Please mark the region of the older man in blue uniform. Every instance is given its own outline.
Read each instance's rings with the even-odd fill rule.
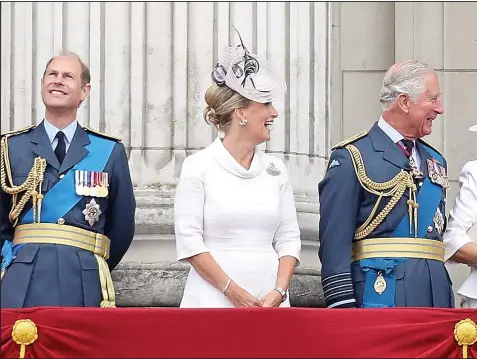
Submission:
[[[92,306],[115,307],[115,295],[110,272],[119,263],[131,244],[134,233],[135,201],[125,148],[118,139],[102,134],[81,126],[76,119],[78,106],[90,95],[90,75],[88,67],[74,53],[66,53],[49,60],[42,79],[42,98],[46,107],[45,118],[39,125],[3,135],[1,142],[1,200],[0,215],[2,254],[1,306],[9,308],[44,306]]]
[[[446,226],[445,213],[446,192],[448,188],[447,168],[446,161],[440,153],[421,139],[432,132],[433,121],[444,112],[441,102],[438,78],[434,70],[425,64],[414,61],[407,61],[392,66],[385,75],[380,98],[384,113],[369,131],[360,133],[334,146],[325,176],[319,185],[320,214],[319,233],[320,244],[319,255],[322,265],[322,282],[327,308],[363,307],[371,308],[390,307],[454,307],[454,302],[451,282],[444,264],[444,249],[442,238]]]

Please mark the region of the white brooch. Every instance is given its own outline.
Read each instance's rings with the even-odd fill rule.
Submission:
[[[98,221],[99,217],[102,213],[99,207],[99,204],[96,203],[94,197],[86,206],[86,207],[82,212],[85,216],[85,220],[91,225],[89,226],[93,226],[96,221]]]
[[[270,162],[269,166],[266,169],[267,173],[270,175],[275,176],[279,176],[281,173],[279,169],[275,166],[273,162]]]

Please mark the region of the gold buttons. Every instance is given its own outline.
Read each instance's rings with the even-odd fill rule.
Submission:
[[[59,224],[64,224],[65,222],[64,218],[59,218],[57,222]]]
[[[62,174],[58,177],[61,179],[63,179],[65,175],[63,174]]]

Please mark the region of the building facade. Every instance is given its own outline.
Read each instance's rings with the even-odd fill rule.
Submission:
[[[209,144],[218,135],[202,118],[205,91],[210,84],[218,50],[223,45],[240,43],[232,25],[239,30],[244,41],[251,51],[275,63],[285,75],[289,91],[275,104],[280,116],[273,126],[271,141],[260,147],[285,161],[292,181],[302,236],[302,261],[292,281],[292,304],[299,306],[322,306],[323,299],[319,275],[320,264],[317,256],[318,216],[317,184],[323,176],[331,145],[373,124],[380,116],[378,96],[384,72],[396,61],[415,59],[429,63],[439,74],[446,112],[435,122],[433,134],[426,139],[448,158],[451,187],[448,204],[449,210],[458,188],[458,174],[465,162],[477,157],[476,138],[466,129],[477,121],[471,105],[477,98],[477,3],[453,2],[189,2],[54,2],[1,2],[1,133],[38,123],[43,119],[44,109],[40,94],[40,80],[47,60],[62,50],[75,51],[89,64],[92,76],[90,97],[81,107],[78,118],[81,124],[121,137],[127,149],[137,200],[136,235],[131,248],[114,275],[119,305],[133,306],[175,306],[179,304],[188,267],[176,262],[173,221],[173,203],[176,184],[185,157]],[[456,287],[468,270],[461,266],[450,269]]]

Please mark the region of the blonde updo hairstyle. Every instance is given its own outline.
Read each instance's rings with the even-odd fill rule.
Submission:
[[[230,124],[232,120],[232,115],[235,110],[238,109],[247,107],[251,101],[244,97],[242,95],[226,86],[219,86],[216,84],[212,84],[207,90],[205,96],[205,100],[207,104],[206,108],[204,110],[204,119],[206,123],[214,125],[218,130],[222,130]]]

